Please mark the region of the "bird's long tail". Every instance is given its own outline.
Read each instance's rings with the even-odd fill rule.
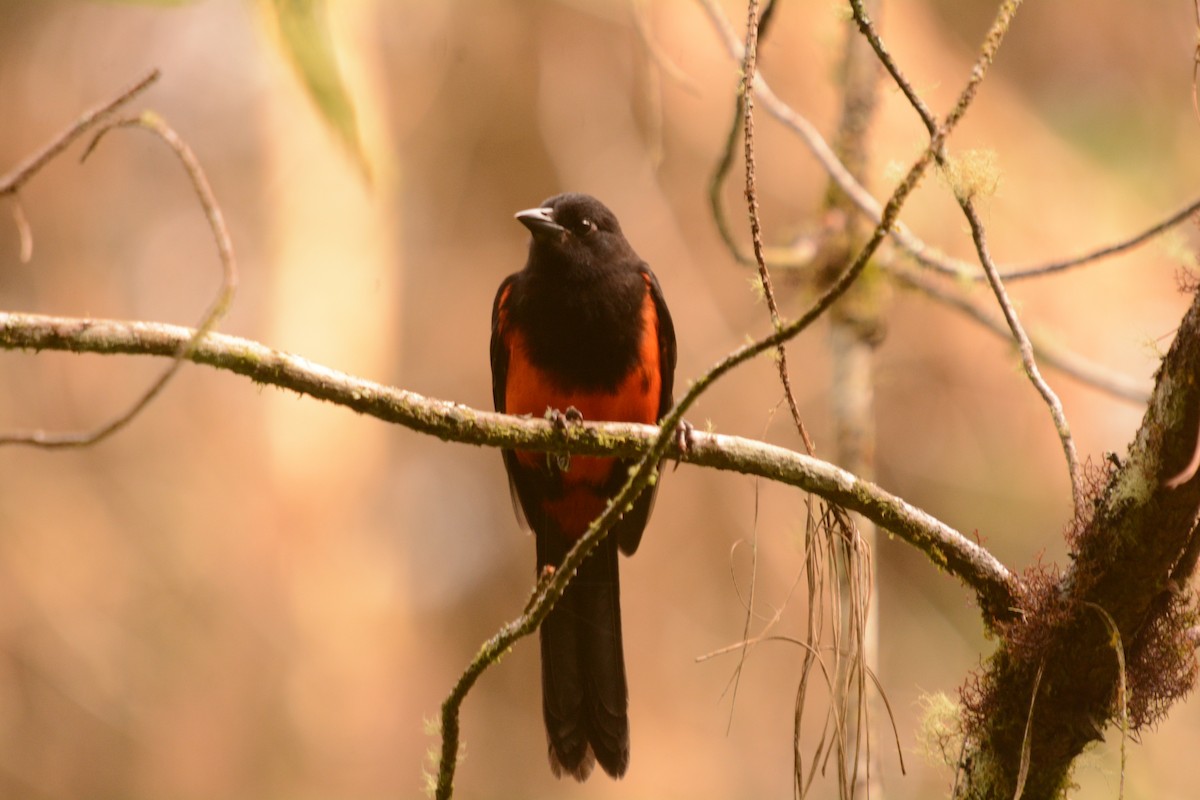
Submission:
[[[619,778],[625,773],[629,759],[628,699],[622,645],[616,536],[607,536],[583,564],[540,629],[544,718],[547,730],[550,767],[556,776],[569,775],[581,781],[587,778],[596,762],[612,777]],[[538,535],[538,567],[559,565],[572,543],[565,537]]]

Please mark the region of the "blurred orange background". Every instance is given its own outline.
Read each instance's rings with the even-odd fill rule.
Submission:
[[[498,453],[446,443],[206,368],[188,367],[129,429],[97,447],[76,452],[0,451],[0,797],[45,798],[372,798],[421,796],[438,706],[481,642],[521,610],[533,577],[533,544],[517,531]],[[242,274],[239,296],[222,329],[357,375],[477,407],[489,408],[488,325],[494,287],[524,262],[527,233],[511,215],[565,189],[594,193],[616,211],[631,242],[656,271],[672,307],[680,344],[679,387],[769,323],[748,278],[719,242],[704,191],[728,126],[739,73],[696,3],[362,1],[330,5],[333,36],[357,109],[374,180],[366,185],[305,96],[257,5],[214,0],[164,10],[140,5],[0,1],[0,171],[7,171],[77,117],[156,65],[164,78],[131,108],[154,108],[190,143],[207,170],[232,232]],[[695,658],[741,638],[751,539],[758,539],[757,610],[771,615],[800,571],[801,494],[739,476],[685,467],[668,474],[641,551],[622,566],[634,757],[624,782],[557,783],[546,768],[535,645],[529,638],[483,677],[464,707],[460,797],[789,797],[791,790],[791,723],[802,652],[778,643],[753,649],[731,705],[732,655],[696,664]],[[993,251],[1002,264],[1028,264],[1075,254],[1142,229],[1196,196],[1200,178],[1191,87],[1195,26],[1191,6],[1093,0],[1085,13],[1067,4],[1028,3],[951,149],[994,148],[1003,174],[997,195],[982,201]],[[976,533],[1011,568],[1066,559],[1060,531],[1071,508],[1067,476],[1050,418],[1007,344],[919,295],[896,293],[877,360],[878,482],[966,533]],[[0,218],[0,307],[12,310],[195,323],[219,283],[214,245],[188,183],[167,149],[142,131],[120,131],[80,167],[79,145],[47,167],[20,195],[35,238],[33,262],[21,264],[16,226]],[[882,737],[888,798],[945,796],[953,775],[920,753],[920,697],[955,690],[990,651],[968,592],[902,543],[883,540],[876,555],[882,623],[880,676],[894,710],[907,776]],[[1186,227],[1129,255],[1011,289],[1028,326],[1147,384],[1188,301],[1175,284],[1196,236]],[[87,429],[130,402],[166,362],[142,358],[0,353],[0,428]],[[994,4],[975,0],[886,3],[881,29],[898,61],[936,112],[945,112],[963,83]],[[837,118],[835,71],[845,27],[841,4],[785,2],[759,65],[777,93],[828,133]],[[776,243],[815,227],[825,178],[796,138],[760,112],[758,172],[766,235]],[[773,363],[765,357],[740,369],[705,395],[690,417],[699,425],[800,447],[783,413]],[[1127,797],[1195,797],[1187,762],[1200,746],[1200,706],[1187,701],[1129,751]],[[1083,455],[1123,452],[1142,412],[1052,371]],[[885,87],[873,143],[872,182],[881,196],[927,140],[900,93]],[[826,327],[820,325],[790,346],[794,383],[819,452],[831,452]],[[943,180],[927,178],[902,217],[918,236],[968,259],[971,239]],[[1116,797],[1118,732],[1077,768],[1078,798]],[[652,59],[631,20],[639,7],[659,48],[690,78],[681,84]],[[778,632],[802,636],[805,612],[802,592],[788,601]],[[734,220],[742,220],[737,172],[726,193]],[[809,297],[784,290],[785,314],[798,315]],[[810,709],[807,736],[817,737],[822,715]],[[745,7],[723,4],[739,28]],[[813,795],[834,796],[832,776]]]

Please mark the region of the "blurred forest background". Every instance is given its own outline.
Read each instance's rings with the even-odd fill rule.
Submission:
[[[426,725],[483,639],[521,610],[533,576],[533,544],[517,531],[498,453],[438,441],[209,369],[188,366],[128,431],[82,452],[0,451],[0,796],[18,798],[418,798],[435,738]],[[766,311],[714,230],[704,192],[731,118],[739,72],[695,2],[363,1],[331,4],[331,25],[372,168],[370,185],[322,124],[258,6],[241,0],[206,0],[168,9],[118,4],[0,0],[0,173],[36,150],[77,116],[157,65],[164,78],[132,107],[158,110],[197,151],[224,209],[240,261],[241,291],[222,329],[360,376],[490,409],[489,309],[498,281],[523,264],[528,233],[511,216],[564,189],[593,192],[615,210],[636,250],[654,267],[673,309],[680,345],[679,386],[769,324]],[[759,543],[757,599],[765,613],[787,602],[778,633],[803,634],[803,594],[787,598],[800,567],[801,494],[739,476],[685,467],[668,474],[641,551],[622,566],[634,757],[624,782],[556,783],[546,766],[536,647],[529,638],[484,676],[463,710],[466,757],[458,776],[461,797],[790,797],[792,721],[801,651],[766,643],[751,651],[735,699],[726,692],[737,658],[694,659],[741,638],[751,539]],[[997,194],[983,202],[993,252],[1003,264],[1032,264],[1121,239],[1176,210],[1200,191],[1200,123],[1190,101],[1195,25],[1191,3],[1027,3],[950,149],[994,148],[1003,174]],[[1050,419],[1007,344],[925,297],[897,292],[877,359],[879,483],[983,542],[1011,568],[1065,559],[1060,529],[1071,511],[1067,474]],[[147,133],[114,133],[81,168],[78,145],[21,192],[36,244],[26,265],[6,207],[0,220],[0,308],[195,323],[220,279],[213,243],[194,195],[173,156]],[[952,773],[921,754],[922,696],[956,690],[990,650],[968,592],[906,546],[884,539],[876,555],[882,623],[880,676],[895,714],[908,776],[882,736],[888,798],[943,797]],[[1029,327],[1148,385],[1187,301],[1176,284],[1197,236],[1190,226],[1122,258],[1010,288]],[[0,427],[83,430],[117,413],[164,365],[160,359],[0,353]],[[943,113],[962,85],[995,3],[978,0],[885,1],[881,33],[933,110]],[[842,2],[784,2],[759,64],[775,91],[829,133],[837,116],[835,69],[846,27]],[[760,112],[757,165],[766,236],[777,243],[815,228],[826,178],[793,136]],[[691,415],[694,423],[799,448],[768,357],[718,383]],[[1130,751],[1126,797],[1194,798],[1190,763],[1200,746],[1200,705],[1189,701]],[[1051,371],[1083,455],[1123,452],[1142,411]],[[901,94],[885,87],[873,139],[873,182],[882,197],[928,139]],[[819,454],[831,452],[825,330],[821,325],[790,346],[793,379]],[[956,256],[974,258],[964,223],[943,181],[929,177],[902,217],[922,237]],[[1117,796],[1117,731],[1077,769],[1078,798]],[[675,80],[650,55],[632,20],[637,7],[657,46],[689,79]],[[808,298],[780,283],[785,314],[798,312]],[[741,221],[739,179],[726,196]],[[723,3],[739,30],[745,6]]]

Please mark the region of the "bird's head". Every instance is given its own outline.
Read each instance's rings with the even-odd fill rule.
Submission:
[[[538,207],[518,212],[514,217],[528,228],[532,234],[531,257],[536,253],[543,256],[545,265],[585,267],[638,260],[624,236],[615,215],[600,201],[589,195],[578,193],[564,193],[547,199]],[[531,259],[533,263],[543,264],[543,258]]]

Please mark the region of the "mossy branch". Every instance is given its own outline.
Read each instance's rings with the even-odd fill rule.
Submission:
[[[449,441],[498,448],[635,458],[646,454],[660,430],[648,425],[589,422],[563,431],[542,420],[490,412],[361,379],[247,339],[210,332],[185,356],[190,361],[246,376],[255,382],[290,390]],[[688,452],[681,454],[675,441],[668,444],[664,455],[690,464],[758,476],[801,488],[862,514],[922,550],[938,565],[973,588],[990,620],[1007,618],[1018,586],[1014,575],[984,549],[949,526],[878,487],[828,463],[767,443],[740,437],[694,431]],[[163,323],[89,319],[0,312],[0,349],[142,355],[174,357],[195,332],[191,328]]]
[[[1148,409],[1125,457],[1106,474],[1092,475],[1088,517],[1069,532],[1074,564],[1063,575],[1039,570],[1026,575],[1022,618],[1002,631],[1001,645],[966,695],[968,744],[966,779],[957,797],[987,800],[1012,797],[1028,705],[1039,668],[1043,671],[1039,701],[1034,714],[1025,797],[1032,800],[1056,798],[1070,778],[1072,764],[1088,744],[1103,737],[1107,723],[1122,719],[1125,704],[1134,730],[1157,722],[1173,703],[1192,689],[1197,671],[1193,630],[1197,616],[1195,592],[1188,585],[1196,568],[1196,522],[1200,504],[1200,478],[1194,476],[1176,487],[1168,484],[1193,454],[1200,414],[1200,299],[1197,293],[1160,368]],[[1128,691],[1122,692],[1122,659],[1127,665]],[[1121,657],[1114,657],[1114,646],[1122,647]]]

